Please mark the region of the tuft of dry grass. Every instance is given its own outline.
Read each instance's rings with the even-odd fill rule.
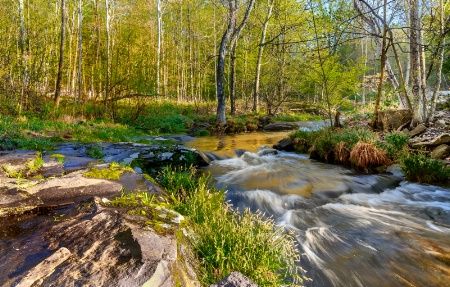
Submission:
[[[350,153],[350,159],[351,163],[355,165],[358,168],[367,171],[372,167],[375,167],[387,165],[390,162],[384,151],[381,150],[372,144],[362,142],[358,142],[353,148]]]
[[[348,164],[350,161],[350,152],[346,147],[346,143],[342,141],[340,141],[334,149],[335,157],[336,162],[344,164]]]

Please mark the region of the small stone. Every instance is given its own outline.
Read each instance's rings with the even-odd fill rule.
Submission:
[[[431,157],[437,159],[443,159],[449,156],[450,156],[450,146],[443,144],[435,148],[431,153]]]
[[[104,203],[107,203],[112,202],[110,200],[106,198],[102,198],[102,200],[100,200]]]
[[[242,274],[238,272],[232,272],[226,277],[220,281],[215,284],[210,285],[210,287],[258,287],[258,285]]]
[[[445,121],[441,119],[442,120],[438,120],[435,122],[435,126],[438,127],[444,127],[446,126],[446,122]]]
[[[424,124],[419,124],[418,126],[413,129],[413,130],[408,133],[409,138],[410,137],[414,137],[426,131],[427,128],[426,127]]]

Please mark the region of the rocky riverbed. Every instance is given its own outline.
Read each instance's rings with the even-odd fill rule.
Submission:
[[[0,237],[0,282],[2,286],[185,286],[199,286],[195,272],[195,262],[187,244],[183,243],[179,219],[163,225],[166,231],[142,223],[147,219],[135,215],[130,215],[118,208],[103,204],[114,197],[133,191],[146,191],[157,196],[165,193],[143,174],[140,166],[155,171],[170,161],[178,165],[183,164],[208,165],[208,159],[198,151],[177,145],[164,146],[126,143],[83,145],[68,143],[59,146],[54,152],[42,154],[43,165],[36,170],[32,169],[40,155],[34,151],[5,151],[0,154]],[[135,170],[128,168],[116,180],[88,177],[89,171],[107,169],[112,162],[133,165]],[[156,214],[161,217],[174,211],[160,210]],[[92,158],[93,147],[103,160]]]

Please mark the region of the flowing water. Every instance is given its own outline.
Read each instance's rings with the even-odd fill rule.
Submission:
[[[259,146],[271,146],[288,133],[253,133],[241,135],[200,138],[188,144],[203,151],[218,153],[223,159],[214,161],[207,169],[212,174],[217,186],[226,188],[228,198],[236,209],[249,208],[254,211],[259,210],[274,218],[277,223],[294,231],[298,240],[301,257],[301,266],[311,280],[304,283],[308,286],[450,286],[450,189],[431,185],[422,185],[402,181],[401,174],[394,168],[391,173],[376,175],[357,174],[345,168],[312,161],[305,155],[282,152],[274,155]],[[232,154],[233,149],[249,150],[238,157]]]

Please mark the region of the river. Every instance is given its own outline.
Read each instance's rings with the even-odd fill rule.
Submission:
[[[300,264],[311,281],[305,281],[305,286],[368,286],[450,286],[450,188],[410,183],[403,180],[397,168],[393,168],[390,173],[375,175],[358,174],[351,170],[310,160],[307,155],[283,152],[273,155],[264,151],[264,146],[270,146],[288,134],[284,133],[254,133],[228,136],[202,137],[187,144],[203,151],[216,153],[222,159],[213,161],[207,169],[212,175],[218,188],[226,188],[228,200],[238,209],[249,208],[253,211],[261,211],[275,219],[277,223],[295,232],[301,256]],[[234,154],[235,149],[248,150],[239,157]]]

